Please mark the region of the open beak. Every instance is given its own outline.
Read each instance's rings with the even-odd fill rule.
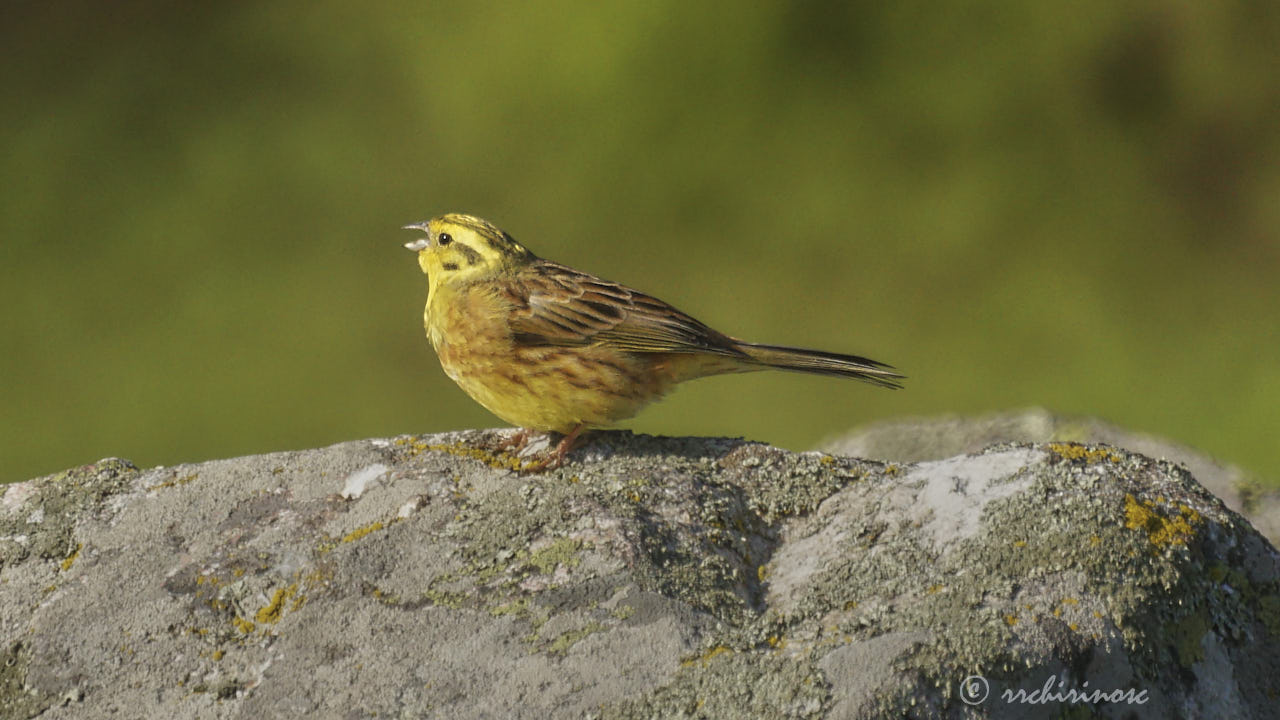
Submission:
[[[425,237],[420,239],[403,244],[406,248],[416,252],[428,248],[428,241]],[[428,232],[428,222],[422,222],[404,226],[403,229],[410,230],[419,230],[423,232]]]

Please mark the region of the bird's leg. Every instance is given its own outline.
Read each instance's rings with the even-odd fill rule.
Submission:
[[[578,445],[581,433],[586,429],[586,424],[580,424],[564,437],[553,450],[550,450],[544,458],[525,468],[524,472],[540,472],[558,468],[562,465],[567,454]]]
[[[515,433],[497,443],[496,447],[500,451],[509,451],[517,455],[527,446],[531,435],[533,431],[527,428],[519,428]]]
[[[581,435],[586,428],[585,424],[580,424],[560,441],[553,453],[554,463],[555,467],[558,467],[562,464],[566,454],[576,447],[581,439]]]

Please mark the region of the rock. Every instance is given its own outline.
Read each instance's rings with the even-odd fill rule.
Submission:
[[[1094,418],[1057,415],[1040,408],[978,416],[942,416],[902,419],[878,422],[829,439],[820,444],[818,449],[826,452],[905,463],[935,460],[975,452],[994,444],[1006,442],[1042,443],[1051,442],[1103,443],[1120,447],[1158,459],[1167,459],[1185,466],[1197,480],[1226,503],[1228,507],[1242,514],[1273,544],[1280,544],[1280,490],[1268,487],[1236,466],[1220,462],[1196,450],[1163,438],[1127,430]]]
[[[798,454],[739,440],[657,438],[600,432],[560,470],[536,476],[511,472],[521,461],[496,451],[499,431],[351,442],[320,449],[142,470],[116,458],[6,488],[0,518],[0,618],[6,659],[0,667],[0,718],[510,717],[687,718],[1034,717],[1096,713],[1107,717],[1274,717],[1280,652],[1280,556],[1251,526],[1201,487],[1183,467],[1103,445],[1007,444],[933,463],[887,464],[819,453]]]

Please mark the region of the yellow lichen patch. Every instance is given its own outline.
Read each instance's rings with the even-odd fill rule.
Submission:
[[[530,604],[528,599],[522,599],[511,602],[488,609],[491,616],[498,617],[509,615],[524,616],[530,614]]]
[[[581,628],[565,632],[558,636],[547,648],[547,653],[555,655],[565,655],[573,645],[590,635],[605,629],[603,625],[598,622],[591,622]]]
[[[513,455],[505,452],[494,453],[486,449],[468,446],[462,443],[444,444],[429,444],[412,438],[398,438],[394,443],[408,448],[411,456],[415,456],[425,451],[441,452],[460,457],[479,461],[496,469],[506,469],[518,472],[531,467],[536,463],[530,462],[526,463]]]
[[[219,661],[223,658],[225,653],[222,649],[217,649],[210,655],[214,661]]]
[[[232,624],[243,634],[250,634],[255,630],[256,626],[252,621],[237,616],[232,619]]]
[[[532,465],[532,463],[526,464],[518,458],[508,453],[496,453],[480,448],[470,447],[459,444],[451,445],[429,445],[428,449],[439,452],[443,452],[459,457],[476,460],[496,469],[504,469],[518,471],[525,469],[526,465]]]
[[[428,444],[410,437],[395,438],[394,443],[399,446],[408,448],[410,456],[415,456],[429,448]]]
[[[757,569],[757,577],[759,582],[764,582],[769,575],[768,570],[766,565],[760,565]]]
[[[1012,626],[1016,625],[1018,621],[1018,616],[1011,614],[1005,616],[1004,620],[1008,625]]]
[[[383,605],[391,607],[399,607],[402,603],[402,599],[396,594],[387,592],[375,586],[365,589],[365,594],[373,598]]]
[[[1067,460],[1083,460],[1086,464],[1103,461],[1115,463],[1120,462],[1121,458],[1109,449],[1105,448],[1092,448],[1076,443],[1059,443],[1049,443],[1047,447],[1054,453]]]
[[[531,566],[537,569],[540,574],[549,574],[561,565],[568,567],[577,567],[581,561],[576,555],[583,545],[582,541],[569,538],[559,538],[548,545],[531,553],[527,562]]]
[[[369,534],[383,529],[391,523],[384,523],[381,521],[376,521],[356,529],[344,536],[341,540],[342,543],[349,543],[360,539]]]
[[[74,549],[60,564],[61,570],[64,572],[68,571],[73,565],[79,554],[83,546],[83,543],[78,543]]]
[[[700,655],[696,657],[687,659],[681,662],[682,666],[687,667],[699,664],[704,668],[716,657],[723,654],[732,654],[735,650],[723,645],[717,645],[704,652]]]
[[[1151,543],[1161,548],[1173,545],[1184,545],[1194,536],[1194,528],[1202,522],[1201,514],[1184,504],[1178,504],[1177,515],[1166,516],[1160,512],[1154,503],[1138,501],[1132,494],[1125,494],[1125,526],[1131,530],[1141,530],[1146,532]]]
[[[270,602],[256,613],[255,619],[258,623],[273,624],[279,621],[285,613],[285,604],[297,594],[298,588],[297,583],[277,589],[274,593]]]
[[[1018,540],[1013,543],[1014,548],[1023,548],[1027,546],[1027,542],[1024,540]]]

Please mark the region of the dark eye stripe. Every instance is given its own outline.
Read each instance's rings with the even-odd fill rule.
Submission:
[[[473,266],[481,262],[482,258],[481,254],[477,251],[461,242],[456,246],[458,251],[462,254],[469,266]]]
[[[536,259],[533,253],[516,242],[511,236],[487,221],[471,216],[456,214],[450,214],[442,217],[454,225],[474,231],[489,247],[499,257],[519,259]],[[464,244],[455,241],[455,245]]]
[[[449,262],[444,262],[446,263],[442,263],[442,269],[449,271],[455,271],[459,269],[458,264]]]

